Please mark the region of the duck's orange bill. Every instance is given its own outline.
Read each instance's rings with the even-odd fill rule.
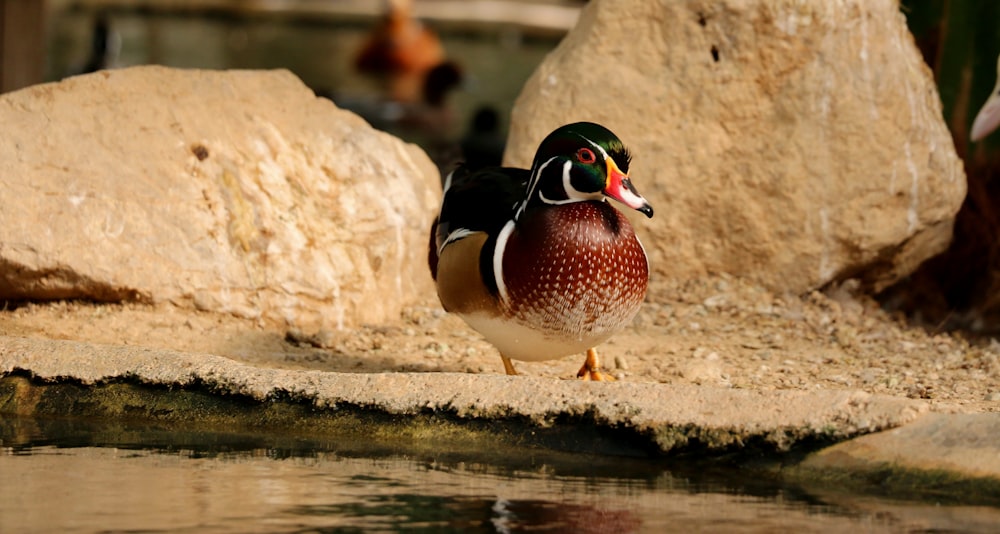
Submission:
[[[640,195],[632,184],[627,174],[621,172],[617,165],[611,157],[606,158],[607,174],[607,180],[603,193],[607,196],[616,200],[633,209],[637,210],[651,218],[653,215],[653,209],[647,201]]]

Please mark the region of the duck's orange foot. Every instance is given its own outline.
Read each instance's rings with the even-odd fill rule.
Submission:
[[[587,356],[583,365],[580,369],[577,375],[580,379],[587,381],[591,380],[596,381],[617,381],[613,375],[602,372],[600,368],[599,359],[595,348],[590,348],[587,352]]]

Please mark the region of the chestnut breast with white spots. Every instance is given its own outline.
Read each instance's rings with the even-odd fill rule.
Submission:
[[[637,313],[646,293],[648,281],[648,264],[644,251],[627,219],[606,201],[587,201],[545,207],[526,213],[508,240],[502,264],[503,279],[509,296],[508,314],[522,324],[572,339],[605,338],[627,325]]]

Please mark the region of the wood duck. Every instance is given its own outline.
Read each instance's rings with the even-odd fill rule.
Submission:
[[[586,361],[577,375],[584,379],[601,380],[614,378],[601,372],[595,346],[626,326],[637,313],[646,293],[649,269],[646,254],[627,218],[608,202],[609,197],[652,218],[653,209],[633,186],[628,175],[630,156],[625,146],[612,132],[596,123],[581,122],[558,127],[540,143],[530,170],[496,167],[474,170],[462,165],[446,177],[441,209],[431,228],[429,262],[443,308],[460,316],[499,350],[507,375],[517,375],[511,360],[537,361],[557,358],[587,350]]]

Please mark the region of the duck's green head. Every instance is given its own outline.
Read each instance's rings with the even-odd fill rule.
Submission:
[[[612,198],[633,209],[640,211],[648,217],[653,217],[653,208],[637,191],[630,181],[628,174],[631,156],[622,141],[613,133],[601,125],[589,122],[579,122],[560,127],[548,135],[540,144],[533,163],[528,188],[528,203],[537,202],[550,205],[568,204],[574,202]]]

